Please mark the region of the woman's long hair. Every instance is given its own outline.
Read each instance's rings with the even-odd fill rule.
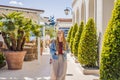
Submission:
[[[63,50],[64,50],[68,49],[66,47],[66,40],[64,34],[65,33],[61,30],[57,31],[62,33],[62,40],[63,46]],[[58,33],[57,33],[56,46],[57,51],[59,48],[59,42]]]

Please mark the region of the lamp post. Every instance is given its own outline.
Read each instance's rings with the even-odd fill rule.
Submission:
[[[71,15],[72,13],[72,9],[70,7],[66,7],[66,9],[64,9],[65,14],[68,15],[70,12],[71,9]]]

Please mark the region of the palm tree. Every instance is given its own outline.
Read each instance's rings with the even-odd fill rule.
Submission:
[[[27,37],[30,36],[30,32],[31,32],[37,36],[40,36],[40,28],[43,27],[35,23],[33,23],[33,21],[29,19],[24,17],[22,14],[23,13],[17,12],[13,12],[11,13],[7,14],[9,15],[4,14],[1,16],[0,17],[0,29],[2,33],[3,38],[6,44],[8,49],[12,51],[22,51],[23,49],[23,47],[25,43]]]

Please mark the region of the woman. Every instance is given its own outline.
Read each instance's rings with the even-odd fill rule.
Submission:
[[[66,71],[67,67],[67,62],[66,57],[67,59],[66,53],[67,55],[66,51],[67,47],[66,46],[66,41],[64,36],[64,32],[62,31],[58,31],[57,35],[57,39],[52,41],[50,48],[50,52],[52,57],[51,70],[51,80],[65,80]]]

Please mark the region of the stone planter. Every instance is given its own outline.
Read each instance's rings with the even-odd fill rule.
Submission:
[[[80,68],[80,70],[81,70],[83,74],[88,75],[99,75],[99,69],[97,68],[86,68],[80,65],[79,62],[72,53],[70,54],[73,56],[71,56],[75,62],[76,63],[77,63]]]
[[[4,54],[5,52],[5,56],[7,63],[9,71],[10,70],[17,70],[22,69],[22,66],[25,54],[26,54],[26,51],[5,51]]]
[[[71,56],[75,62],[75,63],[79,63],[78,59],[71,53],[70,54]]]
[[[97,68],[88,68],[82,67],[80,64],[80,70],[84,73],[82,74],[89,75],[99,75],[99,69]]]
[[[79,63],[78,59],[75,58],[75,63]]]
[[[25,61],[31,61],[35,59],[35,54],[31,53],[33,54],[26,54],[24,60]]]
[[[31,47],[26,47],[25,46],[24,51],[26,51],[26,55],[25,56],[24,61],[31,61],[35,59],[35,54],[33,52],[33,48]]]

